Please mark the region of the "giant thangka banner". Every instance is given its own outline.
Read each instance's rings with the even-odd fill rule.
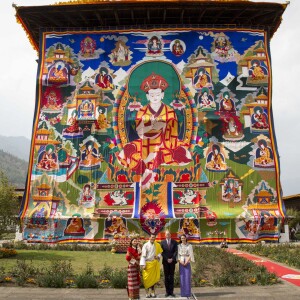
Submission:
[[[36,108],[27,187],[21,212],[24,239],[33,242],[107,242],[114,237],[127,237],[135,233],[145,236],[151,233],[158,234],[169,228],[175,238],[184,232],[192,242],[213,242],[225,237],[234,242],[249,242],[261,239],[277,239],[283,212],[280,195],[279,169],[271,112],[271,70],[268,39],[265,32],[257,30],[195,28],[195,29],[96,31],[70,31],[44,32],[42,36],[39,63]]]

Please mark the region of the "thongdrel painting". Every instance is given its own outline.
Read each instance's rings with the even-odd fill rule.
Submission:
[[[99,31],[46,31],[41,35],[35,117],[27,186],[21,212],[24,239],[33,242],[77,242],[104,243],[116,238],[127,238],[134,233],[144,236],[151,233],[158,234],[169,228],[174,238],[185,233],[193,243],[216,242],[225,237],[232,242],[250,242],[262,239],[276,240],[283,213],[280,196],[279,169],[271,107],[271,69],[268,40],[265,31],[236,29],[179,28],[174,29]]]

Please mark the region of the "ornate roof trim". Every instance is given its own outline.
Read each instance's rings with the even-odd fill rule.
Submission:
[[[104,29],[121,28],[125,29],[136,28],[183,28],[181,27],[225,28],[262,29],[267,31],[271,37],[275,33],[281,22],[283,14],[288,4],[273,3],[267,2],[252,2],[245,0],[187,0],[183,1],[169,0],[124,0],[120,1],[96,0],[74,0],[72,1],[65,1],[46,6],[19,6],[13,5],[16,11],[16,18],[26,32],[30,42],[37,51],[39,49],[40,33],[40,28],[46,28],[51,30],[62,29],[74,30],[78,28],[97,29]]]

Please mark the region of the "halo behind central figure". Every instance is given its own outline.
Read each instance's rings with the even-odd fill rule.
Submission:
[[[174,95],[181,90],[181,84],[179,75],[172,65],[168,63],[160,61],[151,61],[139,65],[135,68],[134,68],[129,77],[128,84],[128,91],[130,96],[135,96],[141,100],[141,104],[144,105],[148,104],[145,91],[141,89],[142,84],[145,79],[146,78],[153,73],[154,73],[160,76],[167,82],[168,86],[164,91],[165,95],[163,101],[166,105],[170,105],[170,104],[174,98]]]

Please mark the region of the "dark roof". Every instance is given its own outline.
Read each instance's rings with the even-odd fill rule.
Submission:
[[[287,208],[285,209],[289,209],[290,208],[300,210],[300,194],[296,194],[296,195],[287,196],[283,197],[285,207]]]
[[[83,1],[81,0],[77,2],[66,3],[44,6],[22,6],[18,7],[14,5],[16,9],[16,16],[26,31],[30,40],[37,50],[39,47],[39,32],[40,28],[46,28],[50,29],[61,28],[106,28],[119,27],[117,28],[140,27],[150,28],[157,27],[195,26],[202,27],[231,27],[258,28],[266,30],[271,37],[280,25],[282,16],[287,4],[255,2],[241,1],[214,1],[192,0],[178,1],[172,0],[156,1],[131,0],[115,1],[93,1],[89,0]]]
[[[294,194],[296,195],[285,196],[282,198],[284,201],[291,200],[300,200],[300,194]]]

